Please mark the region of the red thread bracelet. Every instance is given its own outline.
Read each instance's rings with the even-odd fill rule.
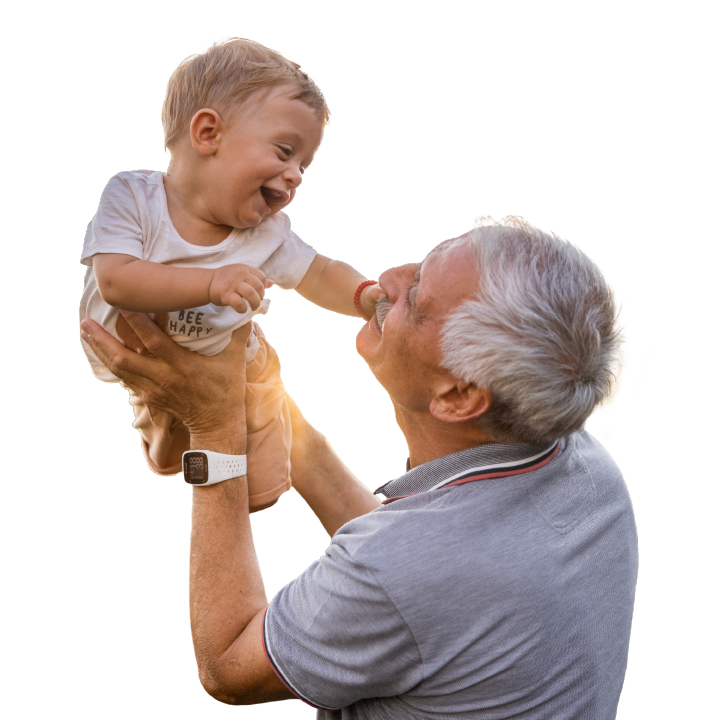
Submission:
[[[372,317],[367,317],[364,313],[360,304],[360,296],[364,288],[368,286],[378,284],[377,281],[371,280],[366,280],[361,283],[356,290],[354,296],[354,305],[360,316],[364,318],[368,322]]]

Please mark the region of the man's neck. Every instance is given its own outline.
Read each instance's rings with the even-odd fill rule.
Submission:
[[[410,466],[414,467],[468,448],[494,442],[474,423],[449,423],[439,421],[428,412],[419,413],[406,410],[396,405],[395,409],[396,419],[408,445]]]

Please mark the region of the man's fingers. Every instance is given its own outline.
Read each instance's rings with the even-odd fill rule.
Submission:
[[[252,322],[249,322],[232,332],[231,341],[228,346],[224,349],[222,354],[227,354],[231,356],[237,356],[240,363],[245,366],[245,352],[249,336],[252,330]]]
[[[152,372],[153,366],[149,359],[130,350],[120,343],[93,320],[84,320],[81,324],[82,338],[90,345],[100,361],[117,377],[125,382],[146,390],[155,384],[144,376]]]
[[[244,353],[247,346],[247,340],[252,330],[252,320],[237,328],[239,329],[233,331],[233,333],[230,339],[230,345],[232,345],[233,351],[240,352],[240,349]]]
[[[146,313],[122,312],[122,314],[147,350],[155,356],[165,359],[169,359],[174,356],[180,347],[150,319]]]

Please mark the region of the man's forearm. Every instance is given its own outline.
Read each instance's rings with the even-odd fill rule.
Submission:
[[[296,405],[290,401],[291,410],[293,439],[291,462],[291,470],[293,486],[308,504],[331,537],[345,523],[371,511],[380,505],[380,499],[373,495],[368,488],[357,479],[337,455],[324,436],[308,423],[299,411]]]
[[[231,704],[259,702],[285,698],[290,695],[277,682],[262,656],[261,631],[262,616],[267,600],[253,540],[249,518],[247,482],[245,477],[193,489],[193,500],[190,575],[190,600],[191,626],[200,679],[206,690],[217,699]],[[209,436],[205,438],[192,437],[193,447],[231,454],[243,454],[245,445],[226,437],[217,441]],[[233,435],[244,439],[244,432]]]

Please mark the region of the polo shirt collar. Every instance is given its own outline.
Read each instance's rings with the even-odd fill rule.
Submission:
[[[523,445],[485,444],[463,450],[428,462],[411,469],[403,475],[385,484],[376,490],[374,494],[383,494],[386,498],[385,503],[415,494],[426,492],[479,480],[516,475],[532,471],[546,464],[553,458],[560,448],[560,440],[544,445]]]

